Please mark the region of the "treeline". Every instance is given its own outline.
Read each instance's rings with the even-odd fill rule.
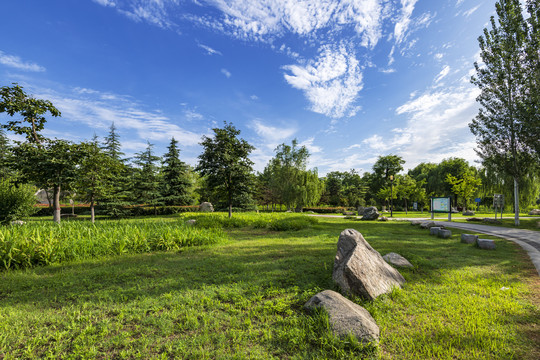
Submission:
[[[58,117],[61,113],[48,101],[31,98],[17,85],[1,88],[0,112],[22,115],[22,120],[11,121],[2,127],[25,136],[27,141],[9,142],[4,132],[0,130],[0,173],[3,203],[10,203],[9,197],[19,196],[20,201],[30,201],[21,192],[30,184],[49,193],[55,221],[60,221],[60,199],[64,196],[79,203],[89,203],[92,221],[95,217],[95,205],[99,203],[99,210],[112,217],[152,213],[156,215],[166,213],[162,207],[174,207],[194,205],[204,201],[210,201],[217,210],[233,211],[263,209],[271,211],[284,209],[300,211],[304,208],[318,206],[352,208],[369,205],[407,211],[414,207],[418,210],[428,209],[430,196],[453,196],[453,205],[467,209],[473,206],[475,197],[481,197],[483,205],[489,206],[495,193],[505,194],[510,205],[513,194],[509,185],[515,180],[495,167],[488,166],[478,169],[459,158],[448,158],[439,163],[422,163],[405,173],[403,158],[397,155],[379,156],[371,171],[360,174],[355,169],[345,172],[333,171],[320,178],[317,169],[308,169],[309,151],[295,140],[290,144],[280,144],[262,173],[254,173],[249,155],[255,148],[239,136],[241,131],[226,122],[222,128],[214,128],[212,137],[203,136],[201,143],[203,150],[195,169],[181,160],[178,141],[172,138],[165,154],[157,156],[151,143],[131,158],[125,158],[117,130],[113,122],[107,136],[101,140],[96,136],[90,141],[76,143],[60,139],[47,139],[40,134],[45,122],[44,112]],[[524,207],[534,206],[540,191],[538,167],[530,167],[530,172],[520,180],[520,201]],[[142,206],[146,208],[134,212],[134,206]],[[0,213],[9,211],[0,209]]]

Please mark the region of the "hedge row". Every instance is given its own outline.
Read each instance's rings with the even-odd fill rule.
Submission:
[[[135,216],[154,215],[156,210],[158,215],[167,215],[186,212],[194,212],[198,211],[199,206],[158,206],[155,210],[153,206],[121,206],[121,212],[126,216]],[[72,212],[78,215],[90,215],[90,207],[87,205],[78,205],[73,208],[69,205],[63,205],[61,208],[61,214],[72,214]],[[35,216],[52,216],[54,210],[48,207],[44,207],[36,212]],[[96,206],[95,209],[96,214],[101,214],[106,215],[107,211],[104,206]]]

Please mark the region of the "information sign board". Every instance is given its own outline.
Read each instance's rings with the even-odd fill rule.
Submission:
[[[432,212],[441,213],[450,213],[451,211],[450,203],[450,198],[446,197],[447,198],[434,198],[436,197],[432,198]]]

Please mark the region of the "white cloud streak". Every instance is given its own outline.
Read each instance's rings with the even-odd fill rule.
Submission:
[[[228,78],[230,78],[232,75],[227,69],[223,68],[221,69],[221,73],[227,77]]]
[[[333,118],[340,118],[346,116],[354,116],[358,110],[354,103],[363,86],[362,81],[362,75],[359,63],[354,54],[349,53],[345,45],[341,44],[340,46],[324,46],[319,49],[319,55],[317,59],[308,61],[306,65],[287,65],[282,68],[290,73],[284,73],[285,80],[293,87],[304,91],[305,96],[311,104],[311,110]]]
[[[9,55],[0,50],[0,64],[20,70],[24,71],[37,72],[43,72],[47,69],[39,65],[31,62],[27,62],[23,61],[20,57],[13,55]]]
[[[206,45],[202,44],[199,43],[198,46],[206,51],[207,55],[222,55],[222,53],[221,52],[210,47]]]

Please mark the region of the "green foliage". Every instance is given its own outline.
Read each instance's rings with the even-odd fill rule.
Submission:
[[[466,173],[461,179],[459,179],[449,174],[447,176],[447,182],[452,186],[452,190],[462,199],[465,210],[472,204],[472,199],[476,192],[478,188],[482,183],[481,179],[470,173]]]
[[[193,197],[192,193],[193,185],[189,167],[187,164],[180,160],[179,155],[180,151],[177,146],[178,142],[173,137],[168,148],[168,152],[164,155],[161,182],[161,200],[167,205],[189,205],[193,203]]]
[[[85,222],[75,221],[65,222],[60,225],[52,223],[28,223],[22,226],[0,228],[0,261],[5,269],[18,268],[26,268],[41,265],[47,265],[106,256],[121,255],[131,253],[145,253],[151,251],[176,251],[184,247],[214,244],[227,238],[226,234],[218,228],[200,229],[188,226],[181,222],[149,221],[125,221],[102,221],[96,224]]]
[[[19,220],[33,214],[38,210],[35,206],[37,202],[35,195],[36,189],[34,186],[24,184],[18,185],[13,184],[9,179],[0,179],[0,224],[6,225],[15,220]]]
[[[106,154],[110,156],[114,160],[118,161],[122,161],[122,156],[125,154],[121,150],[121,144],[119,138],[120,138],[116,131],[116,128],[113,121],[110,127],[109,133],[104,139],[102,148]]]
[[[0,113],[6,112],[11,117],[19,113],[22,116],[23,120],[10,120],[2,127],[21,135],[25,135],[27,140],[34,143],[40,143],[44,138],[39,133],[44,127],[46,120],[43,115],[49,112],[52,116],[57,117],[61,115],[60,111],[54,107],[50,101],[37,99],[28,96],[24,91],[22,87],[15,83],[10,87],[6,86],[0,87]],[[23,124],[28,122],[28,126]]]
[[[218,201],[212,201],[213,205],[220,208],[218,202],[225,203],[229,208],[229,217],[232,217],[232,209],[233,205],[239,206],[248,205],[253,202],[251,195],[254,181],[253,171],[252,167],[253,163],[248,156],[255,149],[246,140],[238,138],[240,131],[231,124],[225,123],[224,128],[214,128],[214,137],[203,136],[202,142],[200,143],[203,147],[203,152],[199,157],[199,162],[197,169],[201,173],[208,188],[212,190],[212,196]]]
[[[145,150],[136,154],[133,163],[137,166],[134,170],[133,179],[131,186],[131,198],[133,203],[138,204],[147,204],[156,207],[161,203],[161,196],[160,189],[161,181],[157,163],[161,159],[154,155],[153,148],[154,145],[148,142]]]
[[[280,214],[276,213],[268,214],[254,214],[252,213],[238,214],[233,218],[228,218],[225,214],[221,213],[206,214],[200,213],[190,213],[186,214],[181,214],[180,218],[185,221],[192,219],[196,220],[195,226],[203,228],[223,228],[227,229],[236,228],[244,228],[249,227],[257,229],[267,229],[277,231],[282,231],[299,230],[309,228],[319,222],[316,218],[303,215]]]
[[[353,169],[348,172],[342,172],[336,171],[328,173],[325,178],[325,192],[322,197],[327,200],[326,203],[335,206],[347,206],[356,207],[365,204],[364,197],[367,191],[367,187],[359,174]]]

